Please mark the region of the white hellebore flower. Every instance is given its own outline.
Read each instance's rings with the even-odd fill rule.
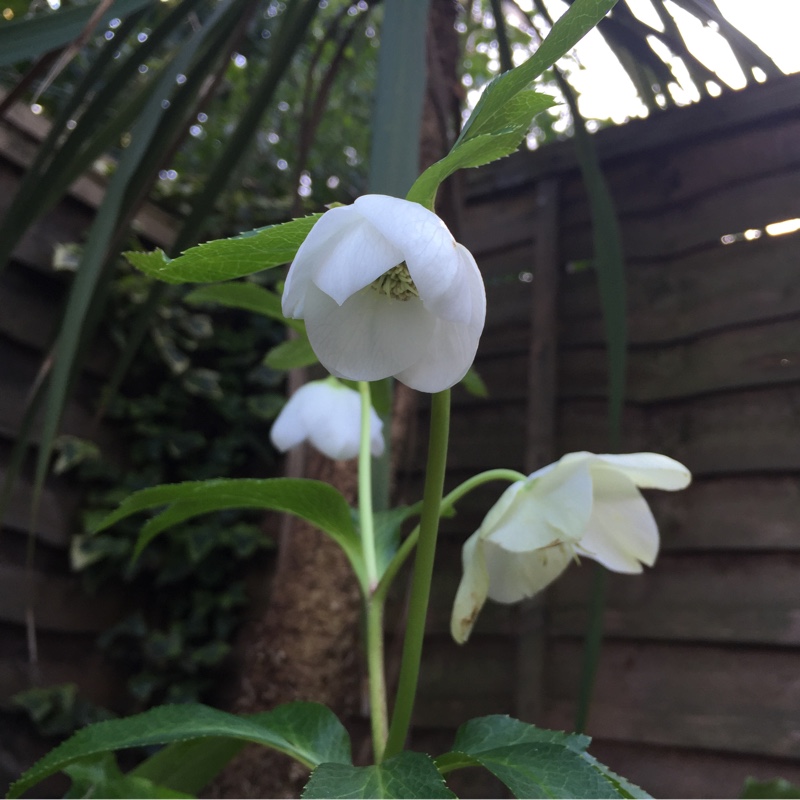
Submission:
[[[610,570],[622,573],[641,573],[643,564],[652,566],[658,553],[659,535],[652,513],[637,487],[676,490],[685,488],[691,480],[690,472],[680,463],[668,457],[653,453],[606,455],[579,452],[569,454],[510,486],[490,510],[477,531],[465,542],[462,554],[464,573],[456,595],[451,622],[451,632],[457,643],[465,642],[487,597],[500,603],[512,603],[534,595],[555,580],[578,554],[594,559]]]
[[[469,250],[456,242],[440,218],[419,204],[389,196],[365,194],[351,205],[332,208],[318,220],[297,252],[287,276],[282,303],[284,316],[304,319],[311,346],[322,364],[335,376],[355,380],[372,381],[392,376],[418,391],[437,392],[454,385],[464,376],[474,359],[485,318],[485,290],[479,270]]]
[[[359,454],[361,401],[359,393],[344,385],[334,378],[310,382],[304,385],[291,396],[279,414],[270,432],[271,441],[277,449],[284,452],[307,440],[316,448],[331,459],[342,460],[353,458]],[[384,452],[383,424],[374,409],[370,407],[370,449],[373,456],[379,456]]]

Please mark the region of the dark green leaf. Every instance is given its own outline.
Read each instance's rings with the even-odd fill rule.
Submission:
[[[40,760],[10,787],[8,797],[17,797],[50,775],[83,758],[124,748],[148,746],[208,738],[222,738],[261,744],[285,753],[311,768],[323,763],[350,764],[350,742],[346,731],[334,714],[326,707],[313,703],[292,703],[268,712],[244,718],[202,705],[191,704],[158,707],[132,717],[98,723],[83,728]],[[179,748],[149,767],[144,764],[133,773],[136,777],[150,781],[157,777],[160,783],[176,791],[181,791],[169,783],[170,756],[186,757],[186,750]],[[176,770],[186,770],[186,764],[181,761],[173,765]]]
[[[621,796],[612,785],[579,754],[561,745],[542,743],[537,743],[512,745],[478,753],[473,757],[508,787],[517,798],[617,798]]]
[[[650,796],[637,787],[609,770],[586,752],[590,739],[584,735],[545,730],[506,716],[496,715],[471,720],[458,729],[452,752],[436,758],[436,765],[444,775],[453,770],[480,764],[497,776],[518,797],[568,797],[645,798]]]
[[[405,752],[378,765],[366,767],[357,767],[341,764],[325,763],[315,769],[303,793],[303,798],[330,798],[334,797],[365,798],[455,798],[454,794],[447,788],[440,774],[429,757],[421,753]]]
[[[288,319],[283,315],[281,307],[281,298],[277,293],[251,282],[244,281],[218,284],[200,287],[194,290],[185,297],[185,302],[192,304],[214,303],[227,307],[251,311],[279,321],[285,325],[299,331],[305,331],[303,320]]]
[[[327,483],[307,479],[276,478],[272,479],[220,479],[164,485],[144,489],[131,495],[123,501],[117,510],[105,518],[92,532],[96,533],[137,512],[167,506],[165,510],[148,521],[143,528],[135,549],[137,556],[150,540],[163,531],[179,523],[202,514],[233,508],[256,508],[290,513],[305,519],[330,535],[345,550],[359,578],[363,577],[363,568],[360,541],[353,524],[349,506],[339,492]]]
[[[114,798],[191,798],[193,795],[158,786],[148,779],[131,775],[125,775],[120,771],[113,753],[103,753],[76,761],[65,767],[64,771],[73,782],[66,798],[87,798],[91,797]]]
[[[289,370],[317,363],[318,359],[311,346],[307,337],[303,331],[303,335],[285,341],[271,349],[264,360],[264,365],[277,370]]]
[[[780,778],[773,779],[769,781],[762,781],[749,777],[746,780],[740,797],[747,800],[760,800],[770,798],[777,800],[795,800],[800,797],[800,786],[795,785],[784,779]]]

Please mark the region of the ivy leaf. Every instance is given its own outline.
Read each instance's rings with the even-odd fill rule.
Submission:
[[[452,751],[436,759],[437,768],[444,774],[456,769],[481,765],[490,771],[508,787],[516,797],[542,798],[596,797],[601,798],[649,798],[647,794],[633,784],[610,771],[585,751],[590,741],[586,736],[541,729],[506,716],[496,715],[472,720],[459,728]]]
[[[261,744],[285,753],[312,769],[321,763],[349,764],[351,760],[349,735],[332,711],[318,703],[290,703],[272,711],[246,717],[241,717],[199,704],[161,706],[131,717],[106,721],[82,728],[31,767],[9,788],[8,797],[17,797],[47,777],[86,757],[133,747],[142,747],[214,737]],[[155,777],[168,778],[163,785],[173,793],[182,791],[179,787],[168,785],[169,759],[162,758],[158,770],[146,768],[147,763],[131,773],[135,778],[152,783]],[[176,762],[174,767],[186,769],[186,764]],[[181,756],[186,757],[186,750],[179,750]]]
[[[376,766],[358,767],[343,764],[325,763],[315,769],[302,795],[303,799],[340,797],[353,798],[455,798],[454,794],[447,788],[441,775],[430,758],[422,753],[405,752]]]
[[[275,478],[271,479],[216,479],[155,486],[135,492],[122,501],[119,507],[91,530],[94,534],[135,513],[164,506],[168,507],[152,518],[143,526],[134,550],[134,558],[158,534],[177,524],[206,513],[235,508],[254,508],[291,513],[313,524],[328,534],[343,548],[362,583],[366,580],[360,541],[352,520],[350,508],[342,495],[329,484],[311,479]]]
[[[470,117],[465,124],[456,143],[456,147],[483,134],[501,133],[508,124],[508,108],[513,108],[516,95],[528,88],[535,79],[562,57],[587,33],[601,21],[618,0],[574,0],[567,12],[555,22],[553,27],[538,49],[525,63],[498,76],[487,85]]]
[[[277,370],[289,370],[317,363],[318,359],[312,348],[304,330],[297,338],[288,339],[272,348],[266,356],[263,363],[270,368]]]
[[[123,254],[133,266],[154,278],[172,284],[178,284],[190,282],[210,283],[242,277],[292,261],[300,245],[322,214],[315,214],[240,235],[236,237],[211,241],[188,249],[179,257],[170,260],[160,249],[147,253],[127,252]]]
[[[191,292],[184,298],[185,302],[195,305],[206,303],[213,303],[227,307],[250,311],[277,320],[286,326],[299,331],[305,331],[304,321],[286,318],[282,312],[280,295],[258,284],[246,281],[239,281],[198,287]]]
[[[478,135],[455,146],[448,155],[425,170],[415,182],[409,191],[407,199],[432,208],[438,186],[450,175],[460,169],[478,167],[507,156],[516,151],[521,141],[530,128],[533,117],[538,113],[554,105],[555,101],[552,97],[526,89],[512,98],[496,119],[497,126],[494,131]]]

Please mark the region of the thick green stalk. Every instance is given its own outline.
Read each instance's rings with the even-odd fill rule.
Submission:
[[[387,698],[384,663],[384,641],[383,618],[384,605],[381,599],[372,596],[366,599],[366,628],[370,710],[372,739],[375,764],[382,761],[388,734],[388,719]]]
[[[397,693],[384,757],[389,758],[401,752],[409,729],[416,694],[432,577],[445,472],[449,431],[450,389],[432,395],[431,424],[420,530],[409,607],[408,623],[406,628]]]

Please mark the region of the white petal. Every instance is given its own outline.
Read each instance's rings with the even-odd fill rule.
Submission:
[[[676,460],[660,454],[646,452],[627,454],[607,454],[595,456],[599,462],[623,473],[640,488],[655,488],[665,490],[678,490],[687,487],[691,480],[691,474],[685,466]]]
[[[395,247],[366,220],[360,217],[357,224],[353,224],[342,236],[332,238],[327,244],[328,249],[314,279],[314,283],[340,305],[356,292],[366,287],[383,274],[403,260],[402,252]]]
[[[460,280],[462,296],[469,300],[470,314],[468,324],[463,324],[437,319],[428,346],[417,361],[401,372],[395,373],[398,380],[415,389],[426,392],[438,392],[450,387],[462,379],[473,362],[484,326],[486,309],[486,299],[483,281],[479,271],[473,260],[462,269]]]
[[[455,241],[447,228],[437,215],[417,203],[383,195],[365,195],[355,200],[354,206],[389,242],[401,251],[410,273],[426,306],[434,302],[448,290],[457,276],[460,260]]]
[[[572,557],[572,546],[557,545],[524,552],[512,552],[494,544],[490,539],[484,543],[484,556],[489,578],[489,598],[497,602],[512,603],[533,596],[554,581],[568,566]]]
[[[302,318],[305,294],[309,285],[314,279],[325,261],[332,241],[347,236],[349,230],[364,224],[363,219],[352,206],[343,206],[330,209],[317,221],[297,251],[286,278],[282,300],[282,309],[285,316],[292,318]]]
[[[307,438],[308,433],[303,418],[303,410],[304,398],[308,392],[308,384],[299,389],[289,398],[273,424],[270,433],[270,440],[279,451],[284,452],[298,445]]]
[[[451,634],[457,643],[462,644],[467,641],[479,613],[485,602],[489,586],[489,579],[483,555],[483,545],[476,531],[465,543],[462,550],[463,574],[455,597],[451,620]]]
[[[514,502],[489,535],[490,540],[510,552],[521,553],[565,543],[578,543],[592,514],[592,481],[588,462],[580,461],[566,464],[558,462],[554,469],[540,474],[538,478],[529,478],[516,496]]]
[[[652,565],[658,553],[659,537],[656,524],[647,504],[629,478],[622,474],[608,469],[593,470],[594,504],[591,517],[577,551],[594,559],[613,571],[627,573],[638,573],[642,571],[641,563]]]
[[[311,444],[328,457],[337,460],[351,459],[358,455],[360,438],[360,395],[353,390],[343,386],[335,388],[325,383],[316,384],[319,390],[315,395],[312,402],[305,403],[303,409],[305,422]]]
[[[372,381],[395,375],[408,367],[424,354],[433,333],[435,320],[415,297],[406,301],[398,301],[367,288],[353,295],[341,306],[312,284],[308,290],[305,303],[307,332],[313,349],[320,361],[332,374],[349,379]]]

